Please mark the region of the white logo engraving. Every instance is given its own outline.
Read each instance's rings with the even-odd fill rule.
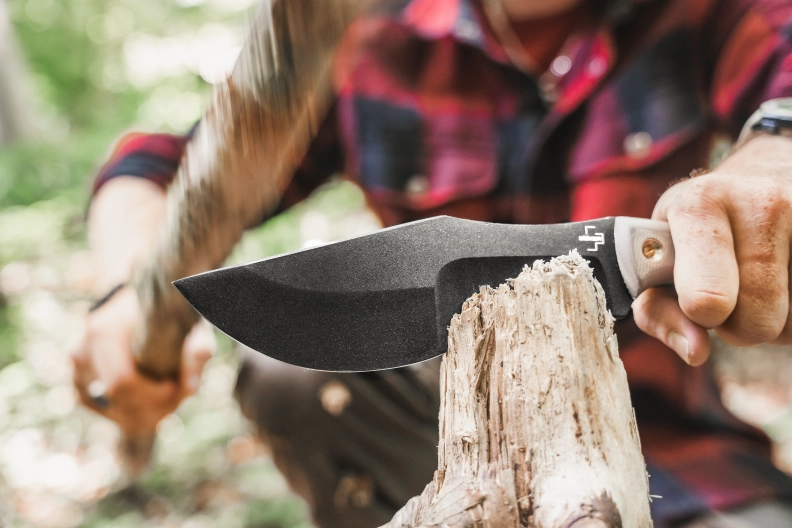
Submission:
[[[593,248],[588,248],[587,251],[598,251],[598,247],[605,243],[604,233],[598,233],[590,234],[590,230],[595,229],[597,226],[585,226],[585,234],[578,237],[581,242],[593,242],[594,244]]]

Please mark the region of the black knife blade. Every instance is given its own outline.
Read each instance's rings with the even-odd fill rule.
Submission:
[[[616,319],[626,317],[637,289],[670,282],[669,268],[673,266],[673,247],[665,224],[623,217],[554,225],[519,225],[486,223],[447,217],[437,217],[382,230],[360,237],[181,279],[174,283],[195,309],[222,331],[238,341],[273,358],[312,369],[339,371],[361,371],[393,368],[426,360],[447,351],[447,327],[466,299],[483,285],[495,286],[518,275],[524,266],[576,250],[590,263],[605,292],[608,306]],[[660,246],[651,248],[637,247],[648,239]]]

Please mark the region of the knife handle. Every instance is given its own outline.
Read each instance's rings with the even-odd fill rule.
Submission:
[[[675,253],[669,225],[665,222],[629,217],[615,217],[614,240],[617,259],[622,276],[629,292],[635,298],[646,289],[656,286],[673,284],[673,273]]]

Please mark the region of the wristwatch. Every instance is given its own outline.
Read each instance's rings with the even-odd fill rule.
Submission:
[[[790,98],[781,98],[769,100],[761,104],[760,108],[750,117],[744,126],[735,144],[735,148],[743,144],[754,134],[760,132],[778,135],[785,135],[792,136],[792,97]]]

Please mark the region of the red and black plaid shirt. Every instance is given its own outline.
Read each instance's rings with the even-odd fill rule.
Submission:
[[[337,55],[337,103],[283,197],[281,210],[298,202],[334,173],[341,172],[362,187],[386,226],[439,214],[496,222],[527,223],[561,222],[613,215],[649,216],[659,195],[672,181],[706,165],[715,133],[734,134],[763,100],[792,95],[792,2],[785,0],[641,0],[612,2],[574,33],[563,47],[560,63],[538,79],[514,68],[487,25],[475,0],[413,0],[394,13],[363,18],[352,25]],[[768,438],[733,418],[722,406],[709,369],[687,367],[673,352],[625,324],[619,334],[654,494],[652,508],[657,527],[715,509],[724,509],[763,499],[792,498],[792,480],[771,465]],[[141,176],[166,186],[174,174],[188,137],[132,134],[124,137],[96,181],[95,190],[113,176]]]

